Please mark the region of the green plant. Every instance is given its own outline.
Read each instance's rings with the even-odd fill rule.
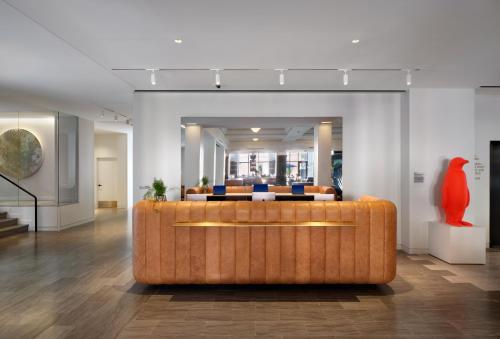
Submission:
[[[145,194],[144,195],[144,199],[147,200],[156,200],[160,199],[164,197],[167,190],[167,188],[164,183],[162,179],[158,179],[154,178],[154,180],[151,186],[146,186],[147,190]]]
[[[209,180],[208,176],[203,176],[200,181],[201,185],[202,186],[204,187],[208,186]]]

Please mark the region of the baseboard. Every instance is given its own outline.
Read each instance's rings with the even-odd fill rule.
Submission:
[[[93,217],[85,219],[69,224],[60,226],[38,226],[38,231],[60,231],[64,230],[81,225],[91,222],[92,222],[96,219]],[[34,227],[30,226],[28,231],[34,231]]]
[[[411,248],[403,244],[401,244],[401,250],[408,254],[428,254],[428,249],[426,248]]]
[[[95,220],[95,217],[90,217],[92,218],[83,219],[79,221],[69,224],[60,226],[60,230],[63,230],[78,226],[84,224],[92,222]]]
[[[59,231],[59,230],[57,225],[51,226],[41,226],[39,225],[38,227],[38,231],[43,231],[52,232]],[[34,226],[31,226],[30,224],[29,231],[34,231]]]

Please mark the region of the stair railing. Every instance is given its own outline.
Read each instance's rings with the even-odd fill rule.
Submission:
[[[0,173],[0,176],[8,182],[15,186],[20,190],[24,192],[30,196],[34,199],[35,216],[34,220],[35,232],[37,232],[37,218],[38,202],[38,198],[32,193],[28,191],[13,181],[7,177]]]

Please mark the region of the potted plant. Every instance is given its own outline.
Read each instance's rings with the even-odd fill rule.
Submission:
[[[166,195],[167,188],[164,183],[162,179],[158,179],[154,178],[154,180],[151,186],[147,186],[147,190],[145,194],[144,195],[144,199],[147,200],[161,201],[165,201],[167,200]]]
[[[207,177],[206,175],[202,177],[200,181],[200,185],[202,189],[202,193],[208,193],[208,186],[209,182],[208,175]]]

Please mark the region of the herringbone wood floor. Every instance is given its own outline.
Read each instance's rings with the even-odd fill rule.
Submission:
[[[99,211],[96,222],[58,233],[23,234],[0,240],[0,338],[115,338],[146,338],[161,337],[194,338],[198,337],[237,338],[257,337],[261,338],[394,337],[411,338],[500,337],[500,252],[488,252],[488,265],[451,266],[429,256],[410,256],[400,253],[398,259],[398,276],[391,284],[380,286],[173,286],[150,287],[134,283],[131,272],[131,233],[130,218],[125,211]]]

